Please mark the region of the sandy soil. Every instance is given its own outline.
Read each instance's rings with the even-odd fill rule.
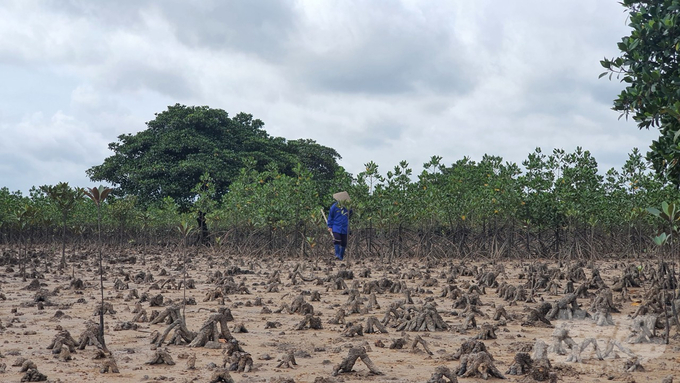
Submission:
[[[204,302],[205,295],[217,287],[207,280],[216,271],[226,272],[235,266],[248,273],[233,275],[235,283],[245,282],[250,294],[231,294],[223,301],[235,318],[229,325],[230,330],[242,323],[249,332],[232,334],[254,361],[253,370],[247,373],[230,372],[235,382],[269,382],[284,377],[299,382],[327,381],[426,382],[438,365],[456,369],[460,362],[450,359],[463,342],[478,333],[479,329],[460,330],[465,320],[460,309],[452,308],[453,300],[439,295],[450,276],[449,265],[461,265],[460,261],[434,263],[401,261],[391,266],[365,261],[339,262],[328,259],[308,261],[289,261],[249,259],[209,253],[192,259],[189,275],[196,283],[196,288],[187,290],[187,297],[195,299],[198,304],[185,307],[188,330],[198,331],[204,321],[222,305],[218,300]],[[20,357],[31,360],[52,382],[136,382],[147,381],[208,382],[214,371],[223,365],[223,349],[190,348],[186,345],[166,345],[176,365],[145,365],[155,352],[150,342],[151,332],[165,330],[166,324],[137,323],[138,329],[114,331],[116,324],[131,320],[137,299],[125,300],[131,289],[151,295],[162,294],[166,301],[181,302],[183,290],[168,288],[153,290],[152,282],[140,283],[125,279],[125,274],[133,276],[141,271],[150,272],[158,285],[170,277],[181,280],[180,255],[157,249],[155,256],[147,256],[145,265],[138,259],[136,264],[108,263],[105,285],[105,301],[111,303],[117,313],[105,315],[105,340],[121,372],[117,374],[100,374],[101,360],[95,360],[96,347],[89,346],[74,353],[71,361],[61,362],[46,348],[61,328],[69,331],[76,340],[85,329],[85,321],[99,321],[93,312],[99,304],[99,282],[92,254],[86,254],[88,261],[77,263],[73,274],[85,282],[85,290],[69,289],[71,273],[48,272],[39,279],[40,287],[50,292],[42,310],[35,301],[36,291],[25,289],[33,279],[17,276],[18,266],[3,267],[0,276],[0,291],[7,299],[0,301],[0,352],[7,371],[0,373],[0,382],[20,382],[24,375],[14,363]],[[644,287],[629,290],[630,299],[622,300],[620,293],[614,293],[614,303],[622,312],[613,314],[614,326],[597,327],[592,319],[552,320],[554,327],[566,326],[576,343],[593,336],[602,349],[609,338],[618,339],[641,359],[645,372],[625,372],[623,365],[630,358],[622,352],[599,361],[590,349],[583,352],[583,363],[566,363],[566,355],[548,354],[553,370],[562,382],[658,382],[680,370],[680,340],[672,337],[669,344],[627,344],[632,317],[643,295]],[[354,278],[344,280],[349,289],[356,283],[361,291],[368,282],[385,278],[395,282],[404,281],[412,291],[411,296],[416,307],[431,300],[450,329],[432,332],[399,332],[388,325],[388,333],[348,337],[343,336],[344,325],[327,323],[348,300],[348,290],[336,290],[333,282],[306,282],[297,277],[297,284],[292,284],[289,274],[297,265],[304,278],[325,278],[343,269],[353,270]],[[537,339],[550,344],[554,328],[521,326],[527,307],[536,307],[543,301],[554,302],[562,296],[537,290],[534,303],[519,302],[513,306],[499,297],[494,288],[487,287],[479,308],[485,315],[476,317],[478,327],[486,323],[495,324],[497,338],[484,341],[498,368],[510,382],[534,382],[530,377],[505,375],[517,351],[530,351]],[[290,304],[301,293],[313,307],[316,315],[320,315],[323,329],[293,330],[304,317],[298,314],[265,312],[264,306],[275,312],[283,303]],[[382,375],[371,374],[365,365],[358,360],[352,372],[332,377],[333,368],[345,358],[351,346],[363,346]],[[372,316],[382,320],[390,303],[405,299],[404,293],[386,293],[375,295],[381,308],[346,316],[347,322],[360,323]],[[529,262],[507,261],[497,280],[515,285],[526,283],[518,278]],[[417,351],[387,348],[396,339],[406,336],[410,339],[421,335],[434,354],[430,356],[419,346]],[[606,283],[621,273],[614,263],[600,262],[598,266]],[[293,368],[277,368],[278,360],[292,349],[298,365]],[[504,304],[512,319],[505,323],[493,320],[494,306]],[[278,269],[281,283],[278,292],[266,292],[268,279]],[[456,276],[455,284],[463,288],[477,280],[474,276]],[[427,270],[436,282],[436,286],[423,286]],[[187,369],[187,356],[196,356],[196,370]],[[114,290],[116,278],[128,283],[128,289]],[[150,307],[147,301],[141,305],[150,315],[152,310],[162,311],[165,307]],[[309,293],[320,292],[320,301],[311,302]],[[589,308],[591,299],[578,299],[583,309]],[[266,328],[267,322],[280,322],[279,328]],[[491,270],[492,266],[476,262],[475,266]],[[483,381],[475,378],[458,378],[463,382]],[[360,277],[361,272],[369,268],[371,277]],[[585,276],[590,277],[590,269],[584,266]],[[263,306],[253,305],[259,296]],[[54,317],[59,309],[65,316]],[[162,268],[169,275],[161,276]],[[465,268],[474,266],[466,261]]]

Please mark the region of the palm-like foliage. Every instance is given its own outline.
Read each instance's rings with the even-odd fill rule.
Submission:
[[[100,281],[100,293],[101,297],[99,336],[105,351],[107,351],[104,339],[104,304],[103,271],[102,254],[101,231],[101,206],[106,197],[111,193],[112,189],[102,186],[94,187],[90,189],[85,189],[84,193],[96,204],[98,216],[97,215],[98,229],[98,257]]]
[[[77,188],[71,188],[66,181],[53,186],[42,186],[40,189],[46,193],[50,200],[61,214],[62,222],[62,255],[60,263],[60,268],[63,269],[66,265],[65,251],[66,241],[66,228],[68,216],[85,195],[84,189],[76,187]]]

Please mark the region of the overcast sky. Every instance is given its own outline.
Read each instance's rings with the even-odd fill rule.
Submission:
[[[26,193],[30,187],[67,181],[74,186],[93,186],[84,171],[112,154],[107,145],[121,134],[139,132],[155,114],[174,104],[203,105],[226,110],[231,115],[244,111],[264,121],[268,133],[289,139],[308,138],[336,149],[342,156],[341,165],[356,175],[369,160],[377,162],[383,174],[404,159],[418,172],[431,156],[440,154],[447,165],[467,155],[477,161],[485,154],[502,156],[506,161],[521,163],[537,146],[548,152],[557,147],[572,152],[578,145],[592,152],[603,171],[611,167],[620,168],[634,146],[645,152],[657,131],[641,131],[611,110],[612,101],[623,87],[617,80],[598,79],[601,58],[617,56],[616,44],[628,31],[624,9],[616,0],[454,1],[422,0],[194,1],[176,0],[58,1],[5,0],[0,3],[0,185]]]

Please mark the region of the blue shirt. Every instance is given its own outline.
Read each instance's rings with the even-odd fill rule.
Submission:
[[[347,209],[343,207],[338,207],[336,202],[331,206],[327,221],[327,225],[334,232],[342,234],[348,234],[349,230],[349,219],[352,215],[352,211]]]

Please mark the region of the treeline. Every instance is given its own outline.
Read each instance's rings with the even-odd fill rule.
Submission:
[[[500,157],[485,155],[478,163],[466,157],[446,166],[440,157],[433,157],[416,176],[406,161],[385,172],[371,161],[362,172],[353,177],[340,169],[332,180],[317,181],[308,167],[300,165],[285,173],[273,166],[259,170],[254,161],[244,160],[244,166],[226,191],[216,190],[210,174],[206,172],[193,190],[194,200],[189,208],[167,197],[151,205],[139,203],[135,196],[110,196],[102,206],[103,238],[112,247],[143,249],[150,245],[177,246],[184,239],[180,226],[194,226],[190,242],[226,253],[263,255],[318,256],[331,252],[331,240],[326,230],[323,215],[333,201],[327,190],[347,190],[352,198],[349,207],[353,209],[349,250],[354,257],[377,256],[386,261],[401,257],[506,257],[529,258],[539,257],[584,258],[641,256],[656,250],[652,237],[664,229],[662,220],[648,213],[647,207],[660,207],[662,202],[680,200],[678,189],[663,182],[649,170],[644,158],[635,148],[621,170],[612,169],[603,175],[598,172],[597,162],[588,151],[579,148],[570,153],[560,149],[546,155],[538,148],[520,165],[503,161]],[[28,196],[0,188],[0,243],[9,246],[47,244],[57,249],[63,235],[69,247],[93,242],[97,222],[96,206],[90,201],[79,197],[70,209],[65,209],[47,187],[32,188]]]

